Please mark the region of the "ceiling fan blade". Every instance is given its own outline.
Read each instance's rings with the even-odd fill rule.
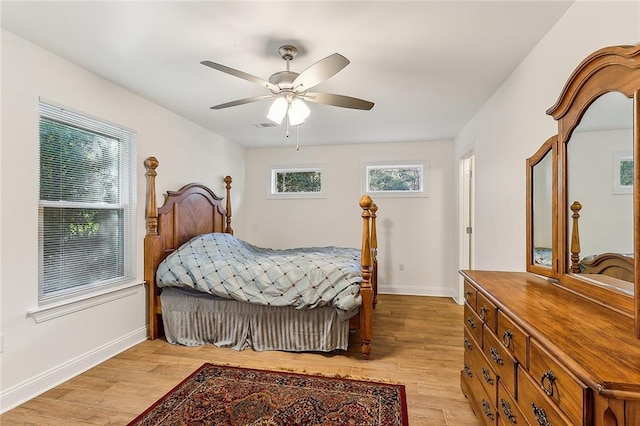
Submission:
[[[308,92],[301,96],[304,100],[312,102],[346,108],[365,110],[369,110],[373,108],[374,104],[375,103],[364,100],[347,96],[327,93],[312,93]]]
[[[298,75],[293,82],[293,86],[297,92],[303,92],[328,79],[340,71],[351,62],[343,56],[337,53],[335,53],[313,64]]]
[[[247,73],[216,63],[209,61],[201,61],[200,63],[211,68],[221,71],[226,73],[246,80],[260,85],[274,91],[280,91],[279,87],[265,80]]]
[[[216,110],[241,105],[258,101],[277,97],[277,95],[263,95],[259,96],[241,99],[234,101],[225,103],[210,107],[210,109]]]

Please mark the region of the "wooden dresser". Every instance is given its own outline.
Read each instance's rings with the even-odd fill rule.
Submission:
[[[461,387],[478,418],[486,425],[607,425],[640,426],[640,341],[633,336],[633,318],[591,301],[545,278],[525,272],[461,271],[465,281],[464,331],[464,364],[461,374]]]

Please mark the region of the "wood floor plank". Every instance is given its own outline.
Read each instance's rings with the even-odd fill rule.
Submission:
[[[75,426],[84,425],[125,425],[205,362],[249,368],[297,372],[337,377],[350,377],[383,382],[402,383],[406,387],[409,421],[412,426],[435,425],[475,426],[480,424],[470,408],[459,386],[460,369],[463,364],[463,309],[452,300],[445,298],[393,295],[379,295],[379,301],[374,316],[374,329],[372,360],[361,359],[358,333],[351,334],[349,350],[331,354],[303,353],[238,351],[207,345],[200,347],[187,347],[172,345],[163,340],[146,341],[112,358],[80,375],[1,415],[0,424],[21,426],[32,425],[44,426],[55,425]]]

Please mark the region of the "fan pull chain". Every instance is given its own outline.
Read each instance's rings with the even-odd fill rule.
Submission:
[[[301,126],[296,126],[296,151],[299,151],[299,127]]]

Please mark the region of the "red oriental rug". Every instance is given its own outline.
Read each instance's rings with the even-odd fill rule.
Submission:
[[[348,379],[259,370],[205,364],[135,419],[128,425],[306,425],[355,425],[404,426],[408,425],[406,398],[404,385],[371,382]]]

